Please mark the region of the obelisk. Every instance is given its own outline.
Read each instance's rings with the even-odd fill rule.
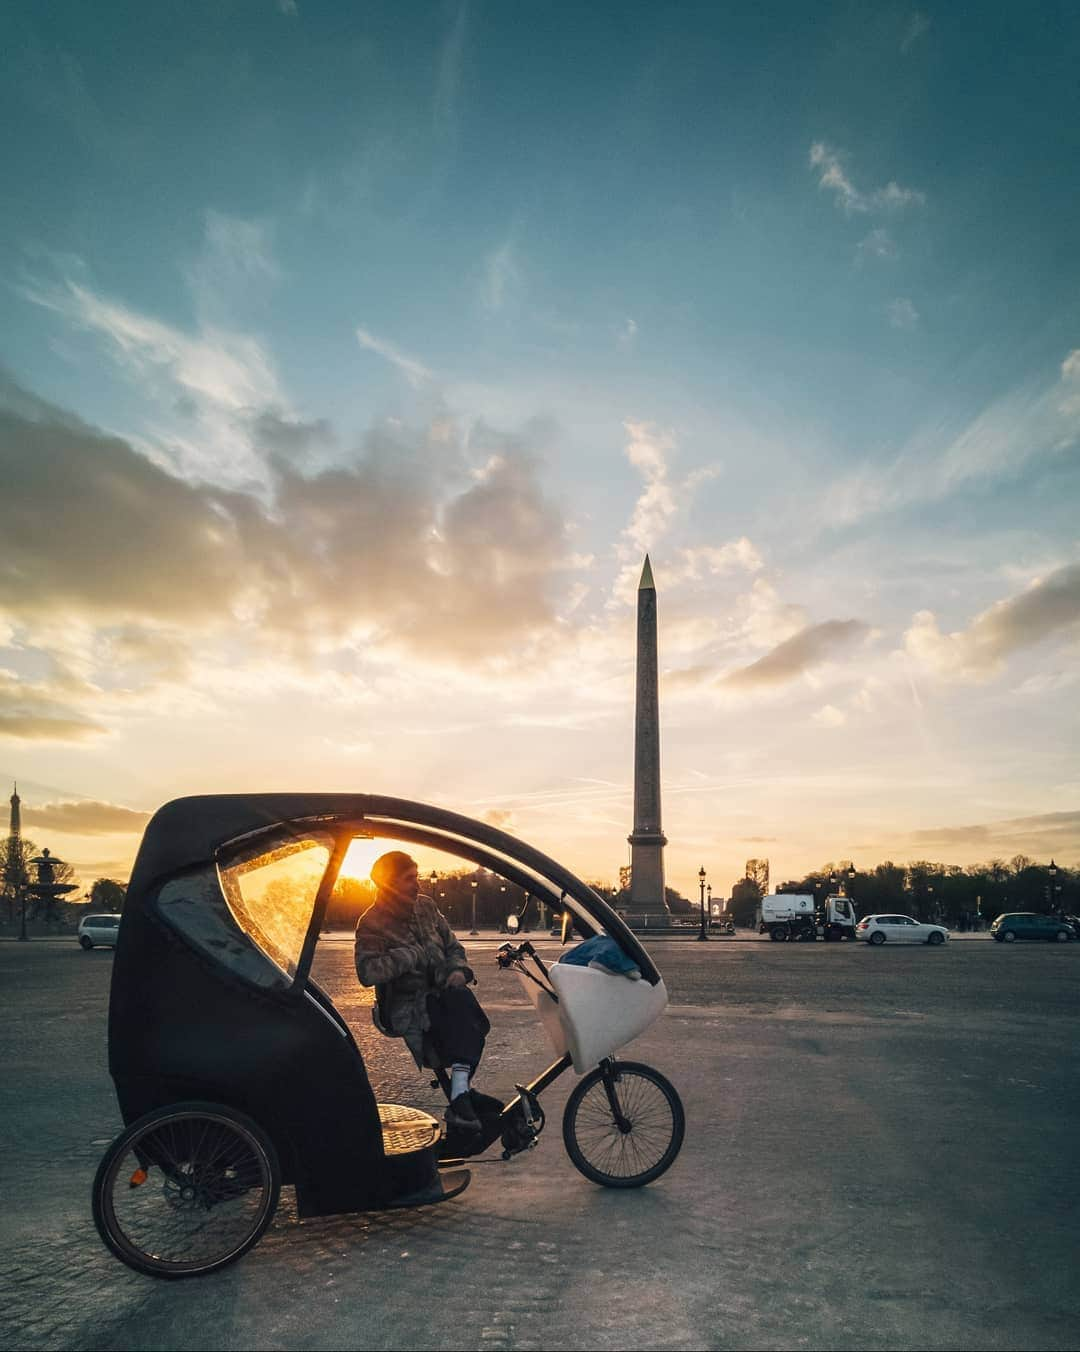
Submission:
[[[657,598],[650,562],[646,555],[637,595],[636,711],[635,720],[634,805],[633,831],[628,838],[631,848],[631,882],[627,918],[632,926],[665,922],[668,918],[664,882],[663,849],[667,842],[661,827],[660,763],[657,639]]]

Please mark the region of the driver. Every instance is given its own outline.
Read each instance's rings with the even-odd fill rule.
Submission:
[[[469,1092],[469,1083],[481,1059],[490,1023],[468,985],[476,982],[463,948],[432,899],[419,893],[417,864],[407,853],[394,850],[376,860],[369,873],[377,890],[375,902],[358,921],[355,939],[355,965],[361,984],[375,987],[379,1023],[387,1034],[402,1037],[419,1067],[449,1068],[451,1080],[450,1101],[445,1114],[448,1125],[478,1134],[482,1128]]]

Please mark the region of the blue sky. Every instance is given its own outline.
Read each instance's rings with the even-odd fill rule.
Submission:
[[[495,814],[584,872],[610,878],[626,854],[633,582],[649,549],[660,590],[668,872],[685,889],[704,861],[724,891],[747,856],[768,853],[784,875],[837,857],[972,860],[1019,851],[1080,859],[1074,675],[1080,617],[1077,439],[1080,428],[1080,279],[1077,262],[1080,21],[1067,5],[386,5],[247,0],[238,4],[8,5],[0,22],[4,176],[0,318],[8,563],[0,592],[0,765],[20,778],[40,824],[83,869],[123,868],[136,840],[116,806],[145,811],[182,792],[266,786],[370,787]]]

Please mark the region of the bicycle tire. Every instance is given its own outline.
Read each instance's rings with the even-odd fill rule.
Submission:
[[[614,1066],[619,1106],[631,1123],[629,1130],[622,1132],[614,1120],[603,1083],[603,1069],[598,1067],[582,1078],[569,1097],[563,1116],[564,1144],[571,1162],[587,1179],[602,1186],[617,1188],[641,1187],[662,1176],[678,1156],[685,1134],[685,1114],[681,1100],[673,1085],[659,1072],[643,1063],[617,1062]]]
[[[105,1246],[126,1265],[146,1275],[172,1279],[209,1274],[236,1261],[259,1241],[273,1217],[280,1194],[281,1176],[276,1150],[267,1135],[252,1119],[221,1104],[184,1102],[143,1115],[116,1138],[101,1160],[93,1183],[92,1206],[95,1225]]]

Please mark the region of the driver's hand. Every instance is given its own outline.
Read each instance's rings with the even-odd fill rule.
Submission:
[[[459,970],[454,970],[448,975],[446,983],[448,987],[464,987],[468,984],[463,972]]]

